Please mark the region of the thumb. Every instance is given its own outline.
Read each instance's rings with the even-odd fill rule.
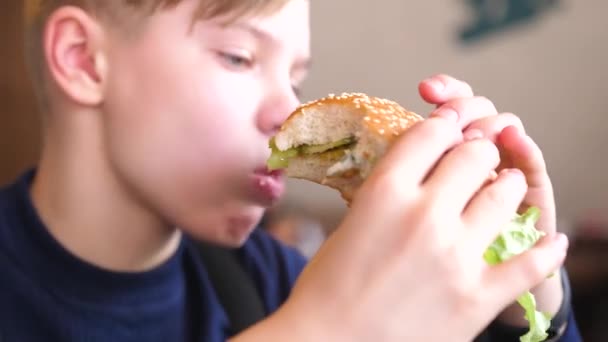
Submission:
[[[568,242],[567,237],[563,234],[558,234],[541,240],[535,247],[500,264],[488,268],[486,275],[486,285],[488,300],[495,302],[498,300],[501,308],[508,306],[519,296],[542,282],[549,275],[560,268],[567,254]]]

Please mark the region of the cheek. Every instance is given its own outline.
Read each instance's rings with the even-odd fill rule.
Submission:
[[[106,133],[112,155],[122,163],[128,163],[136,172],[150,174],[157,183],[163,179],[184,182],[186,186],[205,185],[205,180],[226,174],[226,169],[231,170],[239,169],[234,162],[238,158],[227,158],[238,151],[238,140],[230,139],[230,134],[225,126],[227,122],[223,122],[208,114],[209,107],[198,110],[199,106],[206,107],[198,101],[190,101],[184,95],[168,96],[159,93],[155,96],[144,95],[136,97],[151,99],[147,101],[131,105],[127,100],[109,115]]]
[[[126,189],[164,219],[176,225],[198,231],[205,236],[225,241],[237,239],[245,229],[227,235],[225,228],[236,218],[244,222],[254,222],[261,214],[261,208],[251,203],[245,190],[250,182],[251,172],[267,154],[267,142],[257,130],[254,118],[260,95],[259,84],[238,79],[236,75],[221,70],[212,63],[205,61],[184,42],[172,41],[170,50],[157,48],[150,42],[148,46],[128,48],[113,55],[104,112],[105,136],[104,147],[114,173],[124,184]],[[215,231],[207,231],[211,227],[217,227]]]
[[[106,106],[107,117],[106,133],[110,157],[116,169],[147,198],[161,198],[178,203],[191,203],[198,206],[204,206],[206,201],[230,200],[230,196],[237,197],[244,187],[245,177],[262,159],[266,151],[266,142],[255,129],[255,93],[246,89],[235,89],[234,84],[243,84],[225,77],[218,77],[217,71],[209,70],[196,75],[182,70],[201,70],[196,68],[171,65],[147,65],[143,61],[123,71],[112,85]]]

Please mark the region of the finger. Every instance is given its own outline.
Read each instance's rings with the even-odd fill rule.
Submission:
[[[484,139],[477,139],[462,144],[456,147],[445,156],[439,163],[429,177],[424,186],[425,189],[429,189],[431,194],[436,197],[435,201],[443,210],[460,215],[475,193],[477,193],[488,179],[492,170],[498,165],[500,160],[498,150],[494,144],[488,140]]]
[[[530,137],[523,134],[513,127],[507,127],[498,137],[498,143],[501,148],[504,161],[509,162],[508,167],[516,167],[524,172],[529,188],[523,203],[521,210],[525,210],[527,206],[532,205],[539,207],[542,213],[541,217],[538,222],[537,227],[550,235],[555,234],[555,205],[552,185],[542,153],[539,147]]]
[[[546,279],[546,277],[559,269],[563,263],[567,253],[568,243],[567,237],[563,234],[559,234],[549,239],[544,239],[531,249],[500,264],[489,267],[484,275],[485,287],[484,296],[490,301],[495,301],[502,308],[506,307],[522,294],[536,286]]]
[[[437,162],[449,149],[462,142],[462,132],[454,123],[440,118],[424,120],[410,128],[398,139],[378,162],[373,172],[369,177],[370,183],[381,183],[389,187],[407,187],[397,190],[402,192],[413,185],[418,187]]]
[[[501,114],[483,117],[476,120],[469,125],[464,131],[465,137],[473,131],[480,132],[483,137],[489,139],[494,142],[497,142],[497,138],[506,127],[512,126],[522,134],[525,134],[525,128],[520,118],[512,113],[501,113]],[[474,133],[478,135],[480,133]]]
[[[514,169],[507,169],[500,172],[496,180],[483,188],[476,194],[470,202],[462,215],[462,219],[466,226],[471,228],[462,236],[468,242],[476,252],[482,253],[495,239],[503,228],[515,215],[527,191],[527,187],[524,176],[521,171]]]
[[[547,172],[546,164],[541,150],[532,138],[522,133],[518,128],[509,126],[504,129],[499,135],[498,139],[498,143],[504,151],[503,152],[513,166],[523,171],[526,176],[528,184],[531,188],[539,188],[548,186],[550,182]]]
[[[437,105],[442,104],[452,99],[466,97],[470,97],[475,96],[471,87],[468,83],[456,79],[450,76],[442,74],[438,74],[419,83],[419,91],[423,99],[428,103]]]
[[[451,100],[442,105],[430,114],[430,117],[443,117],[456,122],[463,130],[474,122],[483,118],[495,116],[497,113],[497,109],[491,101],[484,97],[479,96],[475,97],[461,98]]]

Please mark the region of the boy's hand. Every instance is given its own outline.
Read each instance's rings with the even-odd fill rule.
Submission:
[[[466,137],[484,137],[496,143],[500,150],[501,162],[498,169],[511,168],[516,168],[523,171],[529,188],[524,197],[522,210],[529,206],[537,206],[541,211],[541,216],[536,227],[546,233],[547,239],[553,238],[556,233],[556,215],[555,204],[552,186],[541,150],[531,138],[525,134],[525,130],[520,119],[512,113],[503,113],[499,114],[492,102],[482,97],[476,97],[468,84],[445,75],[438,75],[420,83],[419,89],[422,96],[427,102],[437,105],[437,109],[430,115],[449,118],[458,123]],[[549,279],[532,291],[536,297],[540,310],[554,313],[558,310],[562,300],[563,294],[559,275]],[[525,325],[520,307],[515,304],[500,317],[508,323]]]
[[[421,96],[428,102],[437,105],[437,109],[430,115],[451,118],[463,129],[464,137],[483,137],[496,143],[500,150],[502,160],[498,169],[509,168],[518,168],[524,172],[529,189],[524,199],[524,205],[529,206],[533,205],[540,208],[542,215],[536,227],[550,236],[556,233],[556,215],[552,184],[548,175],[545,162],[541,151],[534,141],[525,134],[525,129],[520,119],[512,113],[499,113],[491,101],[483,97],[475,96],[472,89],[468,84],[445,75],[439,75],[421,82],[420,87]]]
[[[552,192],[540,151],[522,132],[521,122],[511,115],[497,115],[490,101],[472,97],[472,92],[466,84],[444,76],[445,86],[433,90],[432,81],[422,82],[421,89],[422,96],[440,109],[454,106],[458,113],[450,119],[432,117],[410,128],[392,147],[359,190],[343,223],[329,238],[303,272],[287,302],[278,312],[234,340],[241,342],[273,339],[296,341],[470,341],[523,292],[542,282],[546,276],[560,267],[566,255],[567,239],[561,234],[555,234]],[[483,253],[525,199],[527,203],[542,207],[544,220],[541,226],[549,235],[530,250],[501,264],[489,267],[482,258]],[[500,153],[505,161],[496,180],[486,185],[488,174],[501,164]]]
[[[457,122],[440,118],[430,118],[409,129],[392,147],[359,190],[343,223],[326,242],[301,275],[287,304],[270,320],[292,340],[368,341],[470,341],[519,295],[536,284],[560,266],[567,251],[564,237],[548,239],[527,252],[497,266],[488,267],[482,257],[483,252],[513,215],[528,190],[524,177],[519,171],[504,169],[495,181],[480,190],[488,175],[499,163],[499,152],[491,141],[485,139],[463,140],[462,127]]]

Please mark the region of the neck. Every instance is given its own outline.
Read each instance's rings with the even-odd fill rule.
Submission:
[[[139,201],[119,179],[106,158],[101,125],[98,114],[84,113],[70,123],[62,122],[59,129],[50,121],[45,129],[44,146],[40,163],[31,189],[33,202],[41,218],[52,236],[69,251],[81,259],[96,266],[113,271],[135,272],[148,270],[161,264],[173,255],[178,247],[181,236],[179,231],[170,226]]]

